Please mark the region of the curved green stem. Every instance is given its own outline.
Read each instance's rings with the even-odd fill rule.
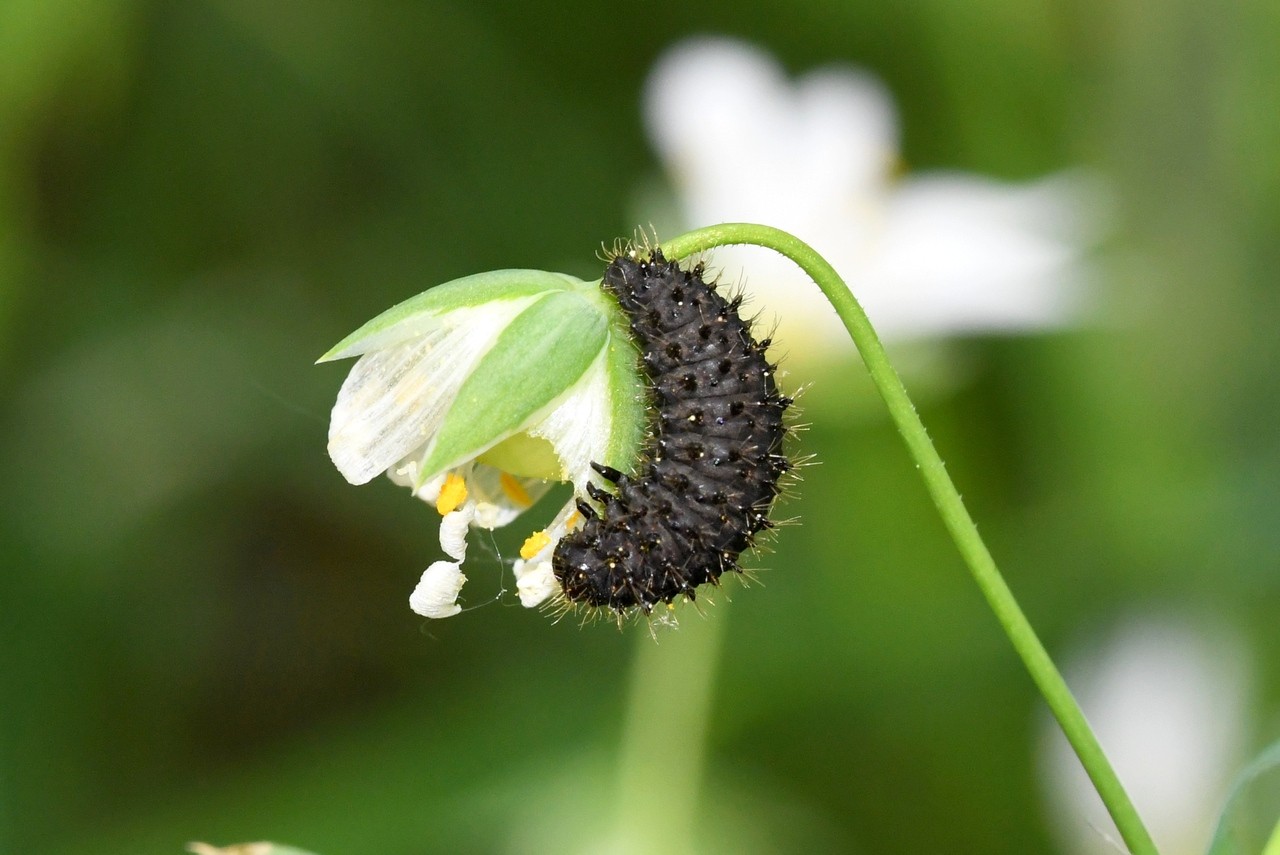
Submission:
[[[788,233],[763,225],[732,223],[700,229],[662,243],[662,250],[668,259],[678,259],[723,245],[748,244],[772,249],[795,262],[818,285],[848,330],[875,384],[922,475],[932,499],[975,580],[1090,777],[1130,850],[1137,855],[1155,855],[1157,849],[1062,677],[1027,620],[989,553],[946,470],[865,312],[834,268],[809,246]]]

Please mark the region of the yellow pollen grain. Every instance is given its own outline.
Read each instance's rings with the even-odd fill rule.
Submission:
[[[515,504],[522,507],[527,507],[533,504],[532,498],[517,479],[508,473],[503,472],[500,476],[500,484],[504,494]]]
[[[455,510],[464,503],[467,497],[467,489],[464,479],[455,473],[449,473],[446,478],[436,502],[436,509],[442,516]]]
[[[548,544],[550,543],[551,539],[547,533],[543,530],[534,533],[527,538],[520,550],[521,559],[530,560]]]
[[[584,519],[579,511],[574,510],[566,520],[566,529],[573,529]]]

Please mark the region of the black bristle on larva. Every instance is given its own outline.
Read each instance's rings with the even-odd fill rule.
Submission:
[[[781,449],[787,431],[782,415],[792,401],[776,390],[773,365],[765,358],[766,343],[755,342],[739,312],[741,296],[726,300],[703,277],[702,264],[686,271],[654,249],[651,257],[629,252],[611,260],[602,284],[620,303],[642,353],[656,414],[643,465],[634,477],[597,464],[596,473],[616,487],[613,493],[595,489],[590,494],[600,507],[583,509],[584,524],[560,540],[553,557],[553,570],[569,602],[612,609],[620,614],[635,607],[648,614],[654,605],[684,596],[692,600],[699,585],[717,582],[723,573],[737,571],[737,557],[753,544],[756,533],[771,527],[767,514],[779,492],[779,477],[792,467]]]

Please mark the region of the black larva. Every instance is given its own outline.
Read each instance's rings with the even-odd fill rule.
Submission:
[[[640,348],[657,415],[643,465],[634,477],[594,463],[595,471],[617,488],[613,493],[593,487],[588,490],[599,507],[579,502],[585,524],[559,541],[552,566],[568,601],[623,612],[635,606],[647,614],[659,601],[669,603],[681,595],[693,600],[698,585],[717,582],[724,572],[738,571],[737,558],[769,524],[768,513],[779,491],[779,479],[791,466],[782,449],[787,430],[782,415],[792,401],[777,392],[774,367],[765,357],[768,340],[756,342],[738,311],[741,299],[726,300],[702,279],[701,265],[687,272],[655,250],[649,258],[632,254],[615,257],[606,270],[602,286],[618,299]]]

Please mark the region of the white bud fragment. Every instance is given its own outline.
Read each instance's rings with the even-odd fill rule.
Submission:
[[[541,604],[556,593],[559,589],[559,585],[553,573],[551,561],[543,559],[525,563],[518,560],[516,565],[517,583],[516,588],[522,605],[527,608],[532,608]]]
[[[430,618],[443,618],[455,615],[461,611],[461,606],[456,601],[460,591],[467,579],[461,572],[459,562],[436,561],[427,568],[409,599],[410,608],[418,614]]]
[[[441,547],[446,554],[457,561],[461,561],[465,559],[467,545],[466,537],[471,523],[475,515],[475,503],[468,503],[461,508],[447,513],[442,517],[440,525],[440,541]]]

